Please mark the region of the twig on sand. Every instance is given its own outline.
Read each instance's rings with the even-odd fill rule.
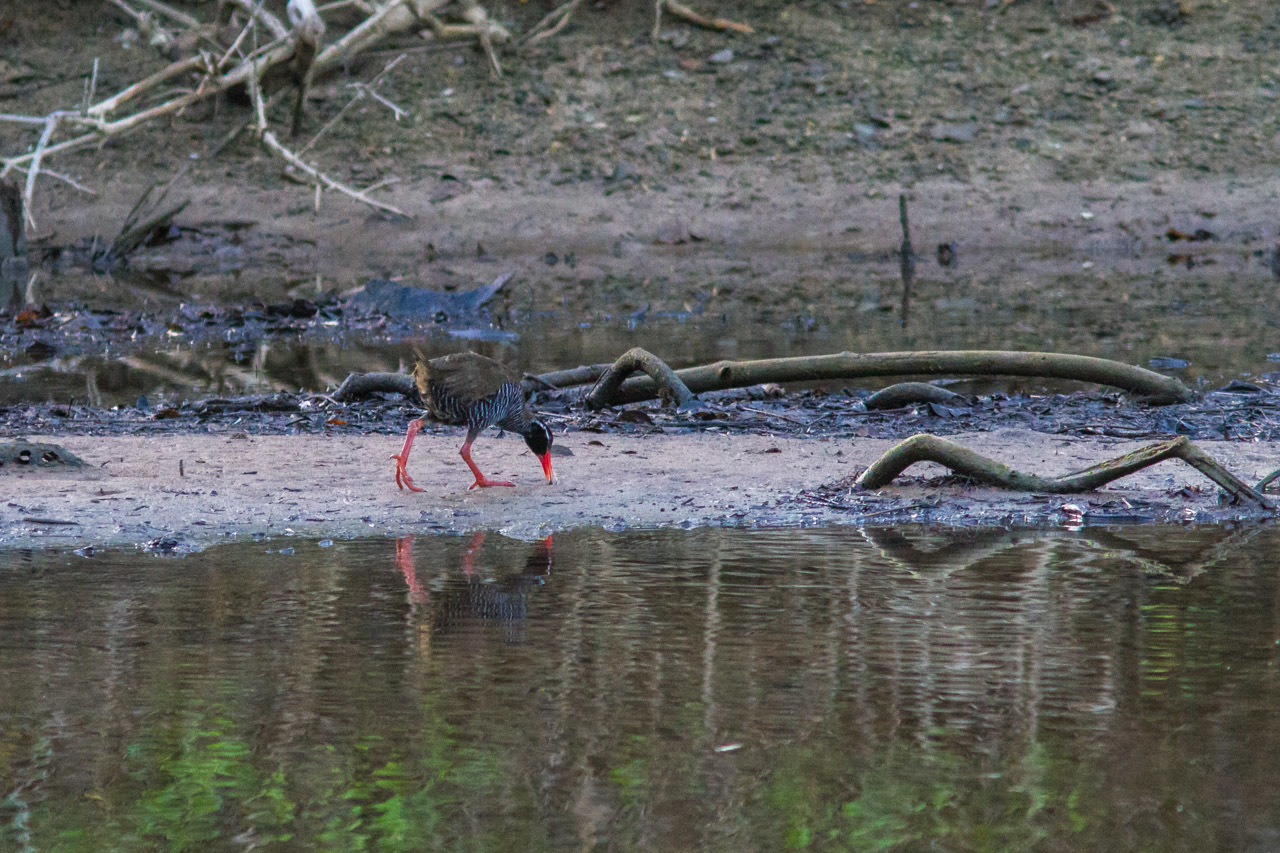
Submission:
[[[1235,501],[1249,502],[1259,509],[1274,513],[1275,507],[1264,495],[1237,477],[1184,436],[1150,445],[1081,470],[1056,477],[1049,477],[1018,471],[945,439],[929,434],[918,434],[896,445],[871,464],[855,481],[864,489],[878,489],[887,485],[910,465],[923,461],[934,462],[952,469],[955,473],[989,485],[1012,490],[1059,494],[1089,491],[1167,459],[1180,459],[1208,477]]]
[[[352,84],[355,93],[351,100],[337,111],[332,118],[327,121],[297,153],[301,154],[305,153],[353,107],[363,98],[367,96],[372,97],[395,111],[398,121],[403,110],[378,94],[376,89],[386,75],[406,58],[406,53],[401,53],[396,57],[388,62],[380,72],[371,80],[367,83]]]
[[[755,31],[750,25],[722,18],[704,16],[694,11],[676,0],[658,0],[658,11],[655,22],[655,31],[660,20],[660,15],[662,10],[695,25],[703,28],[721,31],[728,30],[742,34],[751,34]]]
[[[582,4],[583,0],[569,0],[563,3],[538,22],[520,41],[520,45],[530,45],[558,34],[568,23],[574,11]]]

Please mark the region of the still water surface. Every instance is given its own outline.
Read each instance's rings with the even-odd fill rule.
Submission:
[[[1280,536],[1275,529],[1163,528],[1053,532],[896,530],[571,532],[534,544],[483,536],[328,542],[285,540],[234,543],[178,560],[126,553],[0,553],[0,850],[585,849],[718,850],[1273,850],[1280,846]]]

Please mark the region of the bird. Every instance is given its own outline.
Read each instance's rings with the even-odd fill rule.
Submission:
[[[520,434],[540,462],[548,483],[554,482],[550,453],[553,437],[547,426],[534,416],[526,404],[519,383],[511,377],[500,362],[472,352],[461,352],[430,360],[418,360],[412,374],[425,407],[426,417],[445,424],[467,426],[468,430],[460,454],[476,478],[470,489],[500,486],[513,487],[515,483],[488,479],[473,461],[470,451],[473,441],[487,427],[494,426]],[[410,422],[401,452],[390,457],[396,461],[395,478],[398,487],[416,491],[424,491],[413,483],[406,469],[412,445],[417,434],[426,422],[422,417]]]

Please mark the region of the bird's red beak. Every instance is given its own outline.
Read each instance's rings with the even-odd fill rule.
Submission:
[[[548,483],[554,483],[551,458],[550,453],[548,452],[539,457],[542,467]]]

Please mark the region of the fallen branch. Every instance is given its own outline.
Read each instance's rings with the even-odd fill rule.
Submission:
[[[600,377],[584,399],[588,408],[597,409],[612,405],[625,379],[633,373],[643,371],[668,395],[673,399],[677,407],[686,407],[694,398],[688,387],[666,363],[646,350],[637,347],[627,351]]]
[[[526,376],[522,382],[524,389],[528,392],[550,388],[555,389],[562,389],[589,384],[594,384],[613,365],[607,364],[598,364],[551,372],[535,376]]]
[[[26,221],[34,232],[36,226],[35,220],[31,212],[34,189],[41,163],[50,139],[56,128],[62,114],[54,113],[47,118],[33,154],[30,165],[27,169],[27,173],[23,198]]]
[[[340,403],[382,392],[389,393],[399,393],[414,399],[418,394],[414,378],[407,373],[373,372],[363,374],[351,373],[330,396]]]
[[[967,405],[965,398],[958,394],[938,386],[920,382],[904,382],[889,386],[869,396],[863,403],[870,411],[897,409],[913,403],[934,403],[946,405]]]
[[[871,464],[855,481],[864,489],[877,489],[886,486],[909,466],[918,462],[933,462],[946,466],[959,475],[999,488],[1021,491],[1061,494],[1089,491],[1167,459],[1180,459],[1202,473],[1215,483],[1236,502],[1245,501],[1272,513],[1276,509],[1265,496],[1241,480],[1184,436],[1150,445],[1079,471],[1052,478],[1018,471],[945,439],[929,434],[918,434],[896,445]]]
[[[1190,401],[1192,394],[1178,379],[1106,359],[1056,353],[978,350],[974,351],[930,351],[862,354],[852,353],[746,361],[725,361],[675,372],[694,394],[760,384],[909,375],[1024,376],[1073,380],[1117,387],[1145,398],[1148,403],[1161,404]],[[647,377],[626,380],[615,396],[615,406],[656,398],[659,386]]]
[[[1178,379],[1106,359],[1054,353],[990,351],[924,351],[874,354],[841,353],[826,355],[738,362],[722,361],[709,365],[673,371],[673,376],[685,385],[691,395],[761,384],[908,375],[1008,375],[1068,379],[1117,387],[1143,397],[1151,405],[1190,401],[1192,394]],[[522,385],[528,393],[550,387],[564,390],[599,382],[615,365],[598,363],[524,378]],[[648,377],[625,379],[607,405],[623,405],[653,399],[659,395],[659,384]],[[376,390],[396,391],[396,387]]]

